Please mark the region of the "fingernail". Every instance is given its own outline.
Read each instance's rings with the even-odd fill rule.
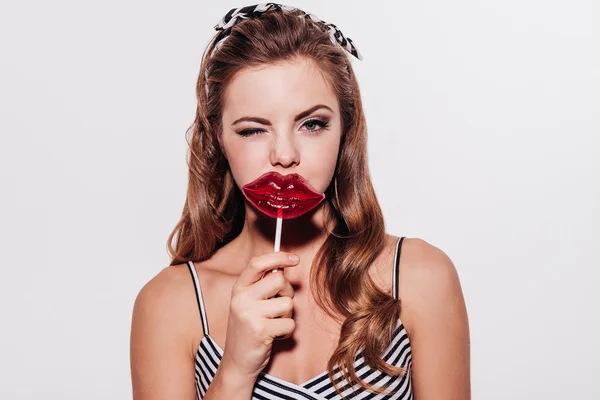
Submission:
[[[297,255],[289,255],[289,259],[292,261],[299,261],[300,257]]]

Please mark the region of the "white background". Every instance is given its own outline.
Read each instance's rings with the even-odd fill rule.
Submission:
[[[469,313],[472,345],[472,387],[474,399],[600,399],[599,367],[600,199],[600,3],[594,0],[437,1],[298,1],[290,3],[335,24],[356,43],[365,61],[353,61],[362,91],[369,130],[370,169],[390,234],[420,237],[445,250],[459,271]],[[196,81],[201,55],[218,21],[230,8],[251,4],[234,1],[52,1],[5,2],[0,7],[0,263],[0,399],[130,399],[129,338],[132,304],[140,288],[169,263],[165,241],[181,214],[187,183],[185,131],[194,118]]]

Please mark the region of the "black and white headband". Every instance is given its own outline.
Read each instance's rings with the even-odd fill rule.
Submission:
[[[280,11],[290,11],[299,10],[304,14],[298,16],[301,18],[308,18],[315,22],[321,22],[327,29],[332,43],[339,45],[345,50],[358,59],[363,60],[362,56],[359,52],[350,38],[345,37],[342,33],[334,24],[326,23],[313,14],[307,13],[294,7],[273,3],[262,3],[260,4],[231,9],[214,28],[218,31],[225,31],[241,21],[261,15],[270,9],[274,9]],[[227,34],[215,46],[215,51],[227,37]]]

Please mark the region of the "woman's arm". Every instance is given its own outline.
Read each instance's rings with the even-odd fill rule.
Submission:
[[[194,361],[191,350],[192,346],[188,325],[190,320],[185,314],[189,307],[185,302],[189,301],[195,306],[194,299],[184,295],[188,292],[178,293],[178,278],[174,267],[168,267],[162,271],[142,288],[135,301],[133,311],[131,332],[130,355],[133,395],[134,400],[146,400],[172,398],[193,400],[195,395],[194,378]]]
[[[470,337],[467,311],[458,275],[453,263],[444,252],[424,241],[417,239],[411,241],[412,251],[402,252],[408,256],[405,265],[401,265],[401,284],[404,295],[402,299],[402,312],[407,315],[407,328],[412,348],[412,381],[415,400],[471,400],[470,383]]]
[[[184,268],[168,267],[162,271],[142,288],[135,301],[132,320],[130,350],[133,396],[134,400],[175,399],[195,399],[195,351],[190,326],[191,318],[199,318],[194,291],[188,271]],[[208,400],[221,399],[250,399],[254,382],[238,378],[236,374],[225,365],[220,365],[204,399]],[[201,325],[198,321],[199,334],[203,334]]]

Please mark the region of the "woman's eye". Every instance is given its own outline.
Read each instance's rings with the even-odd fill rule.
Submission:
[[[263,131],[260,129],[246,129],[239,132],[237,133],[240,135],[244,137],[251,136],[257,133]]]
[[[316,132],[329,128],[329,124],[326,122],[322,121],[318,119],[313,119],[306,121],[304,124],[307,128],[309,132]]]
[[[329,123],[322,121],[318,119],[312,119],[305,122],[302,126],[306,127],[309,132],[314,133],[321,131],[321,130],[329,128]],[[263,129],[245,129],[238,132],[239,135],[245,137],[251,136],[264,131]]]

